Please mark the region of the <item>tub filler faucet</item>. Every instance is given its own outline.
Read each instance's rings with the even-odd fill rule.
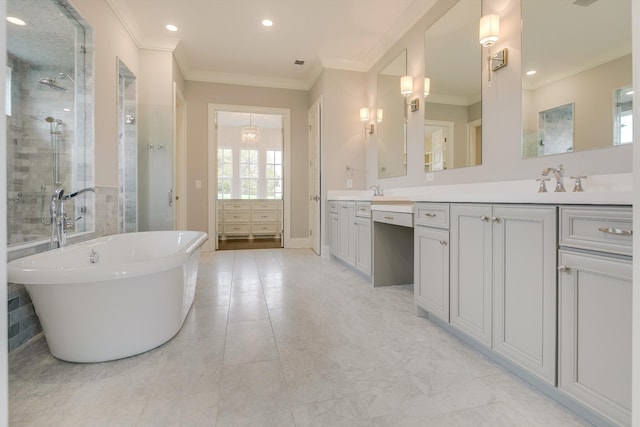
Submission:
[[[64,194],[64,188],[57,188],[52,194],[50,206],[50,214],[53,227],[51,239],[51,248],[62,247],[66,246],[67,238],[66,232],[68,228],[74,225],[76,221],[82,218],[81,216],[74,219],[68,219],[65,209],[65,201],[66,201],[88,191],[95,192],[95,188],[91,187],[87,187],[67,195]]]

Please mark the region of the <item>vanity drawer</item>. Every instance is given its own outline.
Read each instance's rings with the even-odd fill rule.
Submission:
[[[378,222],[407,227],[413,227],[413,213],[396,212],[382,211],[373,211],[373,221]]]
[[[278,202],[276,201],[262,201],[260,202],[253,202],[251,205],[251,209],[260,211],[261,210],[274,210],[274,211],[278,209]]]
[[[250,216],[249,212],[237,211],[238,212],[230,211],[225,211],[224,214],[224,222],[249,222],[250,220]]]
[[[266,223],[262,224],[262,223],[258,224],[254,223],[251,227],[252,234],[278,234],[280,231],[277,223]]]
[[[248,223],[240,224],[227,223],[225,224],[224,225],[224,233],[228,235],[238,234],[239,235],[246,235],[250,234],[250,227]]]
[[[273,222],[278,221],[278,212],[276,211],[262,211],[264,212],[258,211],[253,211],[251,214],[251,218],[253,222]]]
[[[245,210],[249,210],[250,208],[250,202],[248,201],[224,201],[223,204],[223,209],[226,211]]]
[[[445,203],[418,203],[416,206],[415,224],[448,229],[449,227],[449,204]]]
[[[560,246],[570,247],[632,256],[632,212],[631,207],[570,207],[560,207]]]
[[[371,216],[371,203],[369,202],[357,202],[356,205],[356,216],[359,217],[363,217],[370,218]]]
[[[328,202],[329,206],[329,212],[332,213],[337,213],[338,211],[338,202],[336,201],[330,201]]]

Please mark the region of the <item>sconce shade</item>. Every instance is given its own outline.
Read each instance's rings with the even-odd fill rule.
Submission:
[[[424,97],[427,98],[430,92],[430,78],[425,77],[424,80]]]
[[[382,122],[383,118],[383,109],[377,109],[377,121],[378,123]]]
[[[495,44],[499,37],[499,16],[494,14],[483,16],[480,21],[479,32],[479,39],[480,43],[485,47],[489,47]]]
[[[401,87],[401,94],[406,97],[411,95],[413,91],[413,80],[412,76],[403,76],[401,79],[400,83]]]
[[[363,122],[368,122],[369,120],[369,109],[364,107],[362,108],[360,108],[360,120]]]

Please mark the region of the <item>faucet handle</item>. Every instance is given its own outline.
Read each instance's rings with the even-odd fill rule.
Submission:
[[[572,176],[569,178],[574,179],[575,179],[574,187],[573,188],[573,192],[583,192],[584,190],[582,186],[582,179],[587,179],[587,176]]]
[[[546,183],[546,181],[548,181],[551,179],[549,178],[542,177],[535,180],[538,182],[540,182],[538,190],[538,194],[539,193],[547,192]]]

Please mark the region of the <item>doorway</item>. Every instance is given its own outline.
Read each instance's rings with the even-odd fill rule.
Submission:
[[[215,248],[219,250],[228,249],[282,248],[286,241],[288,216],[286,211],[288,188],[286,176],[288,155],[287,150],[289,111],[281,109],[266,109],[262,107],[234,106],[210,106],[210,150],[209,185],[211,189],[209,196],[209,235],[215,237]]]

